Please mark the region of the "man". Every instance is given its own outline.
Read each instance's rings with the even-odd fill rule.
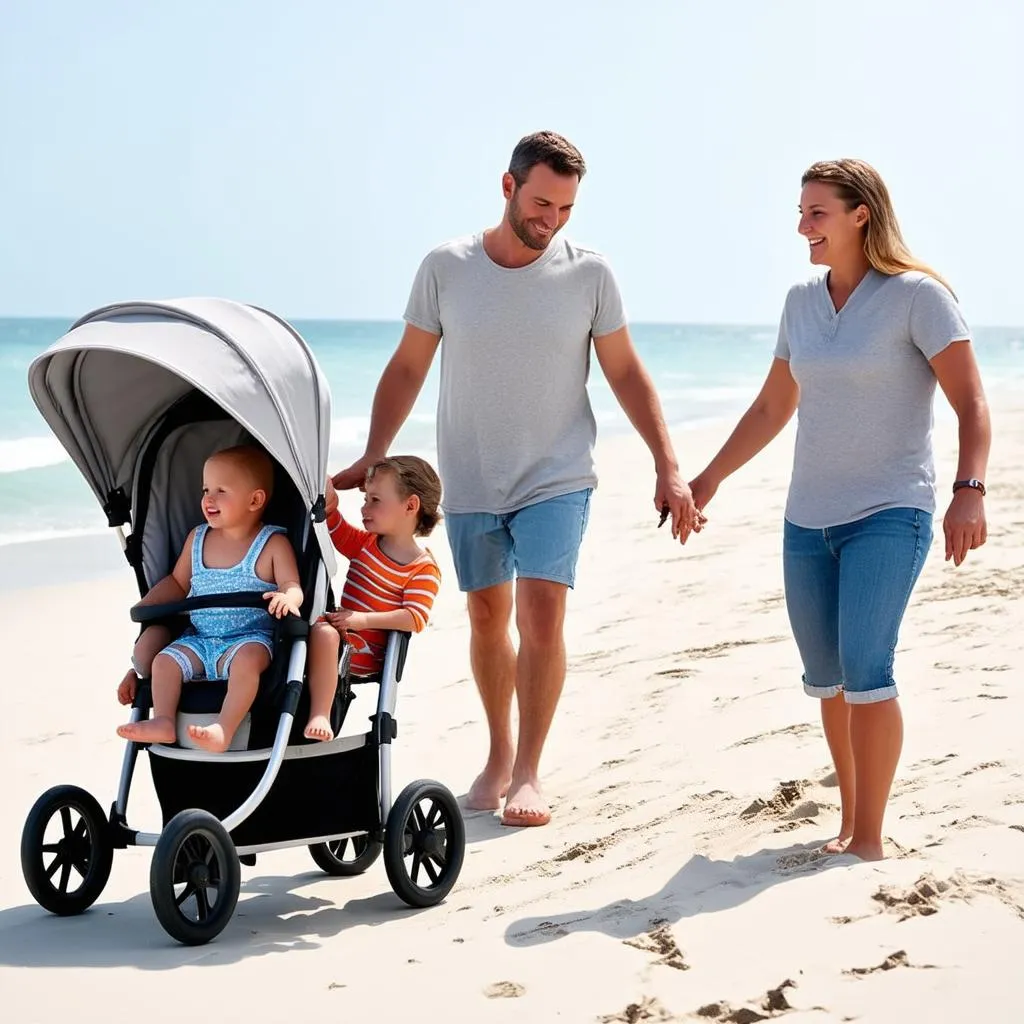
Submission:
[[[578,552],[587,525],[590,495],[597,482],[592,457],[596,426],[586,389],[591,345],[615,396],[653,455],[656,475],[655,506],[671,513],[673,536],[684,542],[701,520],[679,471],[655,390],[631,343],[618,287],[607,262],[598,254],[555,237],[568,220],[586,167],[578,149],[553,132],[538,132],[519,141],[501,183],[506,207],[499,226],[446,243],[429,253],[419,268],[404,317],[405,333],[378,383],[364,457],[333,479],[338,488],[359,486],[368,465],[384,455],[413,406],[443,337],[437,440],[445,519],[460,589],[468,594],[471,664],[491,732],[488,761],[468,792],[469,809],[498,809],[504,799],[504,825],[545,825],[551,818],[538,776],[542,750],[564,683],[566,664],[563,630],[567,591],[574,583]],[[508,635],[514,599],[520,644],[517,654]],[[513,692],[519,709],[518,742],[513,742],[510,714]]]

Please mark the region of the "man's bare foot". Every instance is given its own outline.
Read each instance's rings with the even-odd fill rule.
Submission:
[[[466,806],[468,810],[496,810],[501,806],[501,802],[508,792],[511,779],[511,769],[494,770],[489,765],[475,779],[467,795]]]
[[[327,718],[322,715],[316,715],[311,717],[304,731],[304,736],[308,739],[324,742],[332,740],[334,737],[333,731]]]
[[[137,743],[153,744],[172,743],[176,740],[175,722],[170,718],[154,718],[132,723],[126,723],[118,727],[116,731],[119,736]]]
[[[223,728],[219,724],[215,723],[209,726],[200,726],[192,725],[188,726],[188,734],[201,748],[210,752],[218,753],[226,751],[230,743],[231,737],[225,737]]]
[[[541,793],[539,783],[535,781],[520,784],[510,788],[501,820],[502,825],[527,827],[547,825],[551,818],[551,810]]]
[[[843,852],[855,856],[864,861],[879,861],[885,858],[883,847],[881,843],[875,844],[876,843],[857,842],[852,840]]]

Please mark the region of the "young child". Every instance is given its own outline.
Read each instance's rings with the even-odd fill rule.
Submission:
[[[133,666],[117,690],[122,705],[133,701],[139,676],[152,674],[153,718],[117,727],[119,736],[141,743],[170,743],[176,739],[175,716],[183,684],[195,679],[227,679],[227,690],[218,720],[210,726],[189,726],[189,735],[201,748],[214,752],[225,751],[256,696],[260,674],[271,664],[273,617],[300,613],[303,597],[294,552],[281,527],[263,525],[262,518],[272,492],[273,466],[267,454],[253,446],[240,446],[219,451],[206,461],[203,472],[202,511],[206,522],[190,532],[172,573],[157,583],[138,604],[155,605],[207,594],[255,591],[270,601],[267,608],[218,608],[191,612],[191,625],[172,644],[168,628],[154,624],[141,634],[134,649]]]
[[[342,634],[352,649],[350,672],[357,676],[373,675],[382,667],[388,631],[420,632],[426,625],[440,582],[440,571],[431,553],[419,547],[414,538],[428,535],[440,519],[441,482],[428,462],[413,456],[395,456],[378,461],[367,472],[362,513],[363,531],[345,521],[338,510],[338,496],[329,478],[326,483],[327,524],[337,550],[351,561],[337,612],[328,613],[312,627],[309,649],[309,676],[311,715],[304,735],[324,742],[333,738],[329,715],[337,684],[340,644]]]

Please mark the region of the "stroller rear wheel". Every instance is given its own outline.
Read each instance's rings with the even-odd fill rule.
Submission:
[[[101,807],[91,794],[76,786],[65,785],[51,788],[37,800],[27,817],[21,840],[21,861],[24,878],[33,897],[46,910],[61,916],[83,913],[99,897],[109,878],[112,865],[113,851],[108,821]],[[59,827],[53,828],[55,818],[59,813]]]
[[[214,939],[228,923],[234,911],[240,890],[241,876],[239,861],[231,838],[218,819],[205,811],[188,808],[176,814],[162,831],[155,848],[150,873],[150,893],[156,916],[165,930],[178,941],[188,945],[199,945]]]
[[[461,870],[465,851],[465,826],[456,800],[449,790],[439,783],[421,779],[409,785],[402,791],[389,813],[386,825],[383,853],[387,875],[394,891],[408,905],[419,908],[434,906],[445,898],[455,883]]]
[[[365,835],[344,838],[325,843],[310,845],[308,849],[315,863],[326,873],[336,876],[354,876],[364,873],[378,858],[382,850],[382,843]]]

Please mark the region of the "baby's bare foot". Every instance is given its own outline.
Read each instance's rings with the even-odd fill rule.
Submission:
[[[177,739],[174,721],[170,718],[161,717],[122,725],[116,728],[117,734],[123,738],[139,743],[153,744],[172,743]]]
[[[210,752],[218,753],[226,751],[230,743],[232,737],[226,737],[222,726],[216,723],[209,726],[203,726],[189,725],[188,734],[201,748]]]
[[[313,715],[307,724],[304,731],[304,736],[308,739],[324,742],[332,740],[334,736],[333,731],[327,718],[322,715]]]

